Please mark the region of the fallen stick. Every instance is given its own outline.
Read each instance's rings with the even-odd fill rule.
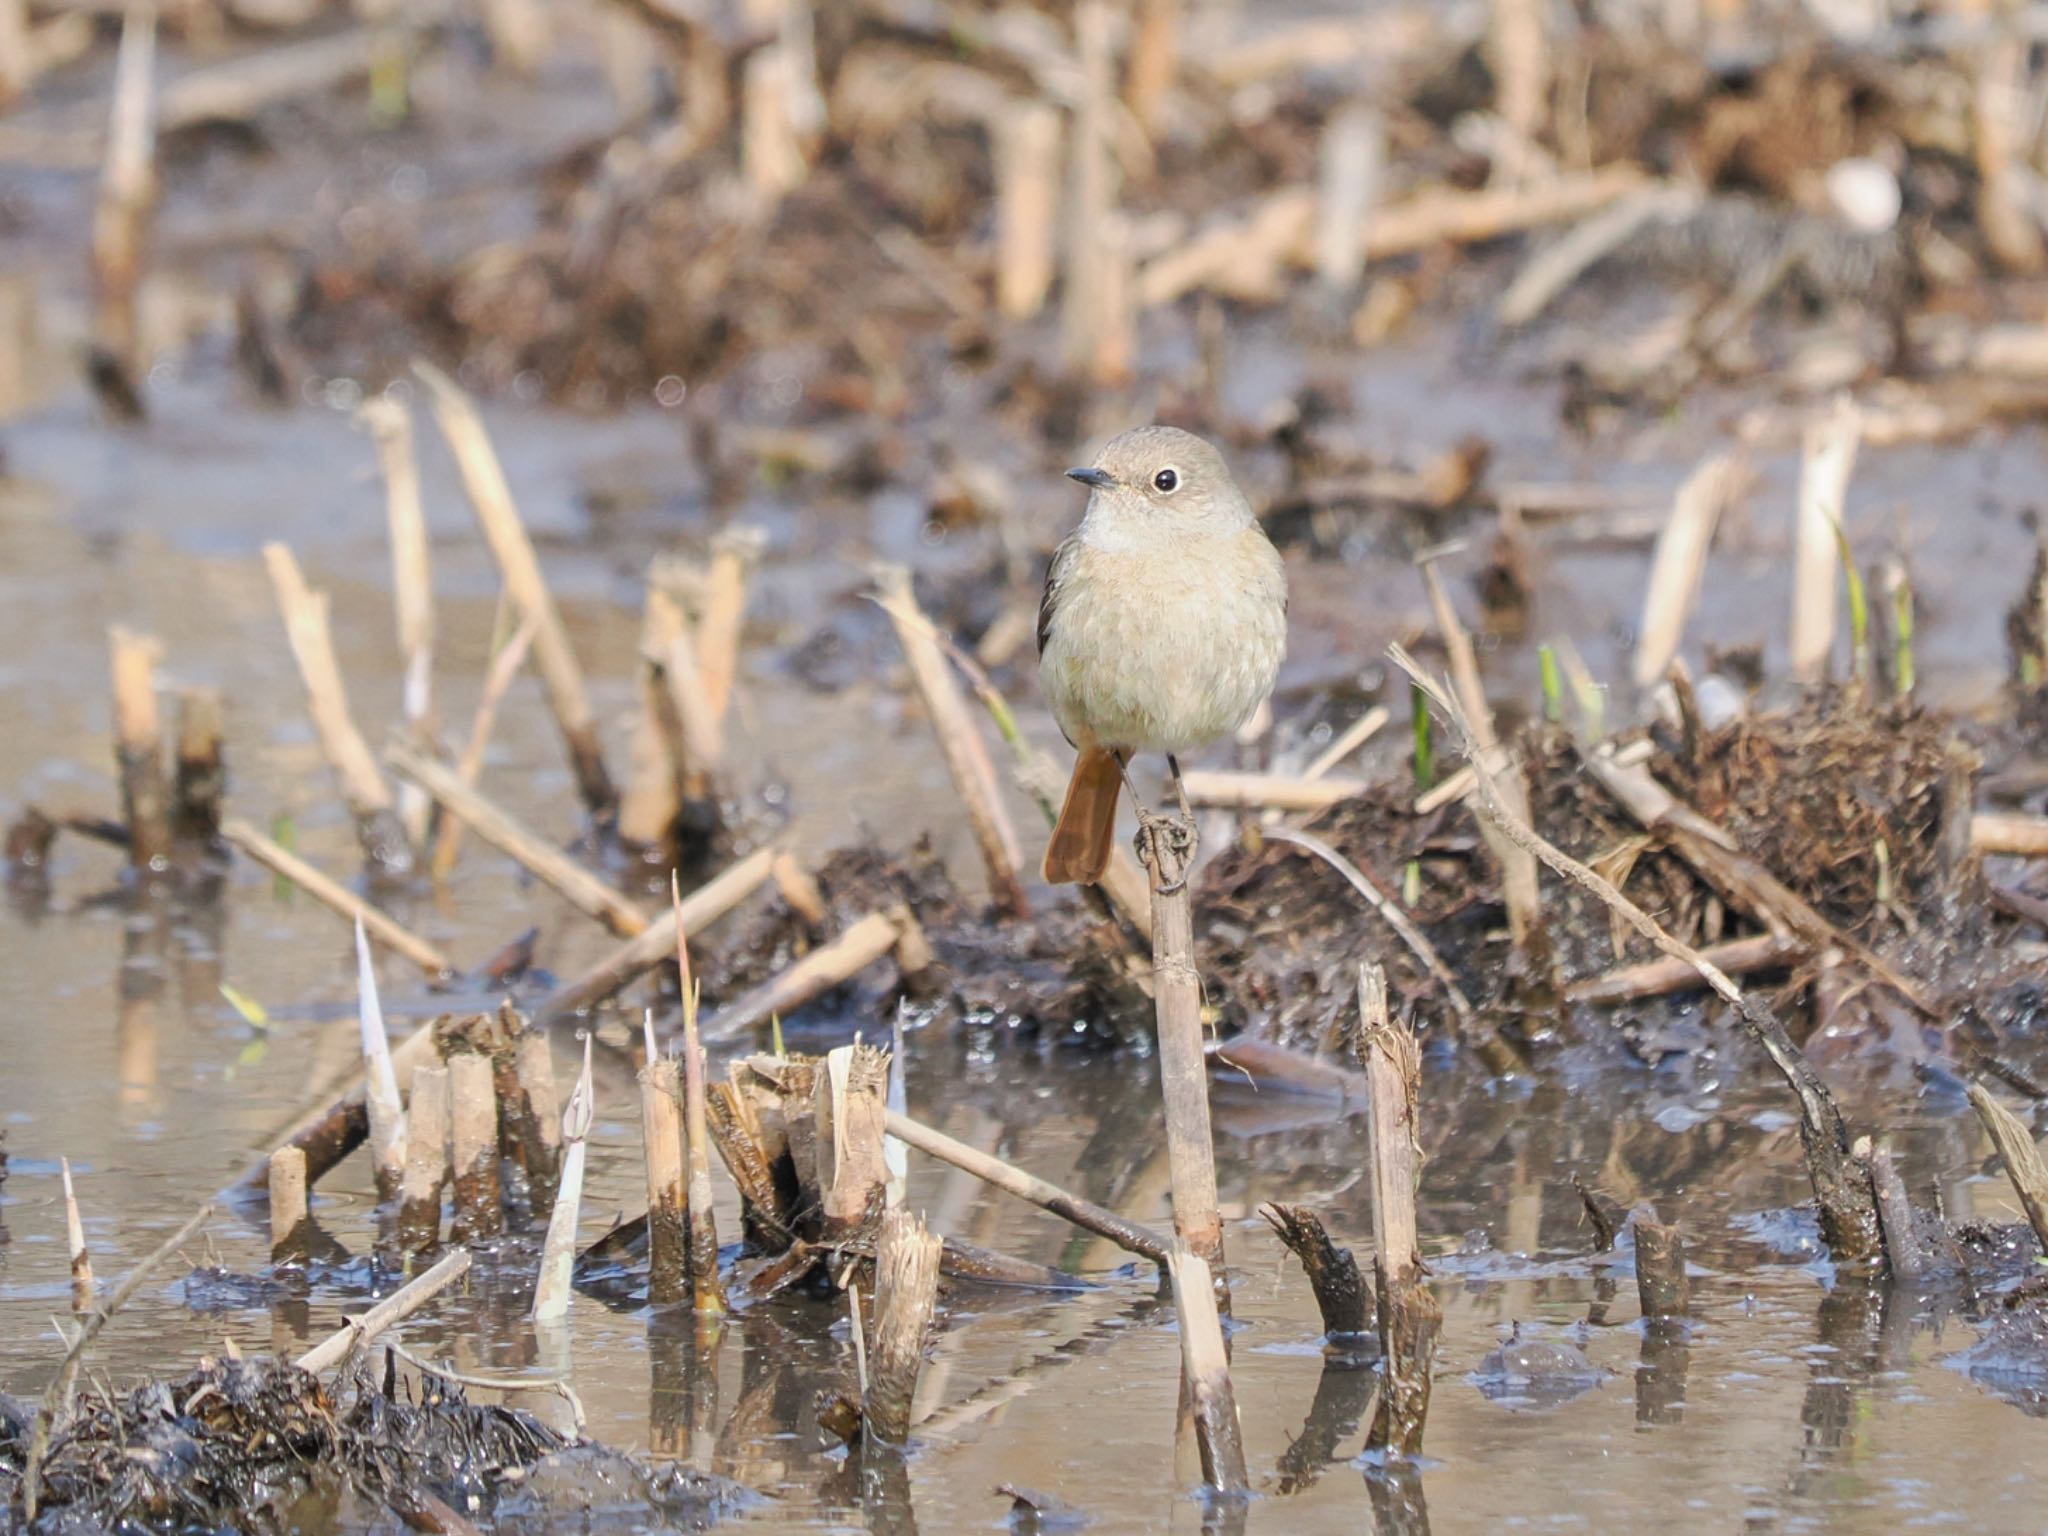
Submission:
[[[344,919],[361,922],[370,938],[415,964],[432,982],[454,975],[455,967],[442,952],[269,838],[248,821],[231,817],[221,824],[222,839],[290,882]]]
[[[1751,999],[1708,960],[1673,937],[1603,877],[1554,847],[1506,809],[1485,766],[1476,759],[1476,789],[1487,816],[1560,875],[1598,897],[1662,952],[1690,964],[1739,1017],[1794,1092],[1800,1106],[1803,1147],[1820,1208],[1823,1234],[1837,1262],[1862,1263],[1878,1254],[1880,1243],[1868,1178],[1853,1155],[1846,1125],[1831,1093],[1773,1013]],[[1464,735],[1465,727],[1459,706],[1398,645],[1390,649],[1391,659],[1414,679]]]
[[[395,874],[410,869],[412,851],[395,816],[392,798],[372,755],[351,717],[343,679],[332,647],[327,594],[309,589],[289,548],[278,541],[265,544],[263,553],[304,688],[316,734],[352,816],[366,857]]]
[[[1288,774],[1197,770],[1184,773],[1183,782],[1191,805],[1233,809],[1268,809],[1293,812],[1319,812],[1363,793],[1368,786],[1364,779],[1340,777],[1324,778]]]
[[[846,981],[895,950],[903,938],[904,930],[896,916],[878,911],[863,916],[832,940],[718,1010],[701,1027],[706,1040],[723,1044],[777,1016],[786,1014],[827,990]],[[691,932],[702,925],[691,924]]]
[[[1191,1399],[1197,1444],[1205,1483],[1222,1494],[1242,1494],[1249,1486],[1238,1413],[1210,1265],[1182,1242],[1176,1241],[1167,1260],[1179,1323],[1184,1376]]]
[[[468,1249],[457,1249],[375,1306],[359,1318],[347,1320],[342,1327],[293,1361],[296,1368],[316,1376],[346,1360],[361,1346],[414,1313],[468,1272],[472,1261]]]
[[[517,818],[462,781],[457,773],[408,745],[394,741],[387,749],[384,760],[400,775],[418,785],[447,812],[613,933],[627,938],[645,932],[651,920],[635,903],[519,822]]]
[[[548,994],[535,1008],[535,1020],[542,1025],[555,1025],[608,999],[673,953],[677,930],[676,915],[668,913],[655,918],[646,930],[625,942],[586,971]],[[758,889],[769,878],[775,856],[773,847],[763,847],[732,865],[682,901],[682,926],[688,933],[699,933]]]
[[[1471,791],[1477,778],[1468,764],[1442,780],[1429,790],[1417,797],[1413,809],[1416,816],[1427,816],[1444,805],[1464,799]]]
[[[402,705],[406,725],[415,743],[427,740],[433,717],[432,682],[435,621],[428,539],[410,413],[406,407],[382,394],[365,400],[356,418],[371,433],[386,491],[387,529],[393,565],[393,594],[399,647],[404,660]],[[399,796],[399,817],[414,847],[426,847],[430,809],[427,798],[414,787]]]
[[[473,789],[484,770],[484,754],[491,744],[491,732],[498,722],[498,710],[532,647],[537,629],[532,619],[527,619],[492,653],[490,668],[485,672],[483,688],[477,693],[476,712],[470,719],[469,738],[455,762],[455,775]],[[451,817],[444,817],[434,839],[433,877],[444,881],[455,866],[455,851],[462,846],[462,823]]]
[[[1171,1247],[1167,1239],[1154,1231],[897,1112],[887,1114],[887,1133],[906,1144],[953,1166],[1164,1268]]]
[[[864,1436],[882,1445],[899,1447],[908,1439],[915,1389],[936,1304],[942,1244],[915,1215],[898,1206],[883,1213],[876,1248],[876,1280],[873,1339],[867,1350],[867,1369],[861,1407]]]
[[[145,874],[168,867],[172,846],[160,719],[155,687],[155,666],[161,655],[159,642],[117,626],[109,630],[117,765],[131,866]]]
[[[1977,812],[1970,817],[1969,847],[1972,853],[1979,855],[2007,855],[2030,858],[2048,857],[2048,818],[2017,813]]]
[[[1007,917],[1028,917],[1030,909],[1020,875],[1022,857],[1017,835],[1001,799],[994,766],[946,658],[946,652],[931,623],[916,602],[907,566],[882,564],[874,570],[879,604],[889,617],[970,826],[985,867],[996,912]]]
[[[2048,1172],[2030,1129],[1978,1082],[1968,1086],[1968,1097],[1996,1148],[2027,1217],[2044,1250],[2048,1252]]]
[[[33,1429],[24,1455],[22,1478],[25,1522],[34,1523],[40,1502],[42,1468],[56,1421],[70,1410],[74,1385],[84,1352],[110,1320],[129,1301],[149,1275],[193,1236],[214,1211],[211,1202],[202,1205],[169,1237],[126,1274],[101,1305],[94,1310],[71,1338],[57,1374],[40,1399]]]
[[[1704,984],[1696,968],[1685,960],[1664,957],[1572,983],[1565,989],[1566,1002],[1599,1005],[1662,996]],[[1731,977],[1786,967],[1812,952],[1805,940],[1767,933],[1730,941],[1701,950],[1701,957]]]
[[[612,810],[616,798],[605,766],[594,717],[580,669],[495,452],[473,403],[448,375],[425,361],[414,361],[414,370],[427,385],[435,420],[455,457],[470,501],[515,609],[535,626],[534,657],[587,808],[596,816]]]

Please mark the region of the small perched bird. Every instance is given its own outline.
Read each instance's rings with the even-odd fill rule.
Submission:
[[[1112,853],[1118,796],[1134,752],[1164,752],[1179,789],[1178,755],[1237,730],[1271,691],[1285,649],[1287,592],[1282,562],[1214,446],[1179,428],[1146,425],[1109,441],[1094,465],[1066,472],[1091,490],[1085,516],[1052,557],[1038,622],[1041,684],[1055,721],[1079,753],[1042,868],[1049,883],[1090,883],[1100,880]]]

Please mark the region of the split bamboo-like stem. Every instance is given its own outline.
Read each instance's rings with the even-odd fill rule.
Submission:
[[[515,609],[536,627],[532,651],[587,808],[595,815],[610,812],[615,802],[583,676],[496,454],[472,401],[446,373],[421,360],[413,366],[427,386],[435,418],[458,464],[467,494]]]
[[[359,919],[354,932],[358,965],[359,1019],[365,1064],[366,1106],[376,1186],[381,1201],[389,1201],[398,1196],[406,1162],[406,1130],[399,1088],[389,1045],[366,930]]]
[[[727,1307],[718,1271],[719,1252],[711,1183],[706,1076],[707,1066],[699,1028],[699,988],[689,961],[688,932],[682,920],[679,882],[671,875],[671,902],[675,918],[683,1021],[683,1113],[687,1166],[688,1264],[694,1307],[700,1316],[714,1317],[723,1314]]]
[[[1224,1494],[1241,1494],[1249,1488],[1239,1417],[1210,1266],[1202,1257],[1177,1239],[1169,1255],[1168,1264],[1179,1323],[1183,1369],[1192,1403],[1197,1442],[1205,1484]]]
[[[364,851],[374,862],[395,873],[410,868],[411,850],[395,817],[392,798],[370,750],[351,718],[345,687],[332,644],[327,593],[310,590],[290,549],[280,542],[265,544],[264,557],[308,700],[309,711],[321,746],[355,822]]]
[[[535,1019],[546,1026],[557,1023],[606,1000],[674,953],[678,921],[672,912],[655,917],[646,930],[620,945],[583,973],[555,989],[536,1006]],[[776,853],[772,847],[763,847],[739,860],[685,898],[682,907],[684,931],[697,934],[758,890],[769,878]]]
[[[504,1230],[502,1187],[498,1169],[499,1111],[493,1067],[488,1055],[464,1050],[449,1057],[451,1108],[451,1150],[455,1207],[453,1239],[464,1244],[495,1237]]]
[[[409,1251],[426,1251],[438,1246],[444,1192],[449,1181],[450,1077],[445,1066],[422,1064],[413,1070],[407,1114],[406,1162],[402,1178],[399,1232],[401,1245]],[[273,1228],[276,1220],[273,1196]]]
[[[446,811],[615,934],[629,937],[645,932],[651,920],[634,902],[522,824],[517,818],[462,781],[458,773],[405,743],[393,742],[386,752],[386,761],[401,776],[421,786]]]
[[[431,981],[454,975],[454,965],[438,948],[418,937],[241,818],[230,818],[222,822],[221,833],[224,840],[279,876],[286,879],[344,919],[361,922],[371,939],[414,963]]]
[[[664,1305],[681,1299],[686,1291],[686,1224],[685,1179],[677,1065],[674,1059],[654,1053],[651,1013],[646,1027],[650,1057],[639,1073],[648,1202],[649,1300]]]
[[[156,107],[153,83],[156,60],[157,9],[152,0],[138,0],[126,10],[116,62],[104,166],[93,217],[92,250],[95,293],[94,352],[101,365],[121,381],[118,388],[131,413],[137,402],[142,359],[136,299],[145,267],[149,225],[156,200]]]
[[[962,1170],[1003,1191],[1104,1238],[1131,1253],[1163,1267],[1167,1261],[1170,1242],[1159,1233],[910,1118],[892,1110],[885,1124],[889,1135],[912,1147]]]
[[[413,741],[420,744],[429,738],[433,719],[432,685],[435,619],[428,537],[415,450],[412,418],[407,407],[381,394],[367,399],[358,412],[358,420],[369,430],[377,453],[386,493],[387,527],[393,566],[393,594],[399,647],[403,661],[403,715]],[[415,848],[426,847],[430,812],[429,800],[415,788],[400,792],[398,816]]]
[[[817,1179],[822,1219],[822,1242],[843,1245],[870,1231],[870,1218],[883,1209],[888,1175],[886,1149],[887,1087],[890,1053],[871,1045],[859,1043],[833,1049],[814,1079],[814,1120],[818,1142]]]
[[[908,1439],[915,1391],[936,1304],[942,1243],[913,1213],[899,1207],[882,1214],[877,1242],[873,1342],[867,1350],[866,1384],[861,1402],[865,1436],[882,1445],[900,1446]]]
[[[996,911],[1007,917],[1026,917],[1030,911],[1020,875],[1022,857],[1017,835],[1002,800],[994,765],[933,626],[916,601],[908,568],[894,564],[879,566],[875,572],[880,604],[889,617],[984,862]]]
[[[1847,491],[1860,437],[1860,411],[1845,394],[1827,414],[1808,424],[1805,431],[1799,487],[1789,657],[1793,677],[1802,683],[1815,684],[1824,678],[1836,631],[1836,594],[1842,574],[1842,545]]]
[[[144,873],[166,868],[172,851],[169,809],[159,709],[155,689],[155,668],[162,647],[154,640],[116,626],[109,631],[112,672],[116,755],[131,864]]]
[[[532,1318],[539,1323],[557,1321],[566,1314],[571,1295],[588,1133],[595,1117],[591,1038],[585,1032],[583,1061],[579,1078],[562,1118],[563,1156],[559,1186],[544,1240],[543,1253],[532,1309]]]
[[[362,1317],[354,1319],[294,1360],[295,1368],[317,1375],[345,1361],[360,1348],[397,1322],[411,1316],[467,1273],[472,1261],[468,1249],[457,1249],[365,1313]]]
[[[59,1159],[65,1210],[73,1311],[82,1314],[91,1309],[94,1291],[94,1275],[89,1251],[86,1244],[81,1216],[68,1157]]]
[[[2028,1127],[1981,1084],[1972,1083],[1968,1090],[1970,1101],[1998,1151],[2029,1222],[2044,1250],[2048,1252],[2048,1169]]]

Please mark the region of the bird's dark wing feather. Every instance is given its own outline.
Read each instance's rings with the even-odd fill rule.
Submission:
[[[1040,605],[1037,626],[1037,652],[1042,656],[1051,633],[1056,617],[1067,559],[1076,541],[1076,536],[1071,535],[1056,548],[1049,565]]]

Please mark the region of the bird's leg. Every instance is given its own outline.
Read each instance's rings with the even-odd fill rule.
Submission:
[[[1182,820],[1192,825],[1194,819],[1186,791],[1183,776],[1175,754],[1168,753],[1167,758],[1172,784],[1177,801],[1179,814]]]
[[[1186,884],[1186,872],[1195,860],[1195,826],[1176,759],[1168,755],[1179,811],[1179,815],[1151,810],[1144,805],[1130,779],[1122,752],[1117,754],[1138,815],[1139,828],[1135,843],[1137,855],[1152,875],[1154,885],[1161,895],[1177,894]]]

